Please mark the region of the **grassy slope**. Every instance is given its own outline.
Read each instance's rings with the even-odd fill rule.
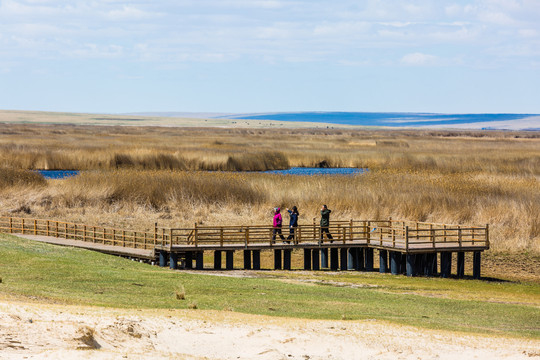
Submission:
[[[270,278],[233,278],[176,272],[84,250],[59,247],[23,240],[0,233],[0,294],[7,296],[35,297],[41,300],[89,305],[136,308],[186,308],[195,303],[199,309],[230,310],[247,313],[306,318],[335,319],[378,319],[429,328],[540,337],[539,285],[531,283],[492,283],[475,281],[461,282],[450,280],[376,276],[372,274],[343,274],[331,279],[352,283],[378,285],[374,287],[322,286],[317,284]],[[186,300],[177,300],[175,291],[185,288]],[[284,277],[300,278],[300,273],[280,274]],[[321,280],[331,275],[322,273]]]

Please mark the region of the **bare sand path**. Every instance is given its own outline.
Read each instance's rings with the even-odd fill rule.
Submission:
[[[308,320],[249,315],[225,311],[175,310],[138,310],[85,307],[23,302],[5,299],[0,301],[0,359],[215,359],[456,359],[523,359],[540,358],[540,341],[419,329],[376,321],[338,321]]]

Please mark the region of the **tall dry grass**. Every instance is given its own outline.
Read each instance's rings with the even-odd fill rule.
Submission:
[[[333,218],[394,218],[437,222],[491,225],[492,248],[497,251],[532,251],[540,254],[540,140],[535,133],[475,132],[274,130],[122,128],[70,127],[14,126],[0,138],[0,164],[23,168],[50,167],[89,169],[80,176],[63,181],[50,181],[42,186],[8,184],[0,189],[0,210],[4,215],[21,208],[30,209],[35,216],[48,217],[99,224],[152,228],[155,221],[165,226],[191,226],[195,222],[207,224],[271,223],[271,208],[278,206],[299,206],[302,223],[310,223],[324,202],[333,210]],[[330,166],[370,167],[369,173],[348,177],[303,177],[250,173],[206,173],[192,170],[259,170],[292,166],[318,166],[323,162]]]

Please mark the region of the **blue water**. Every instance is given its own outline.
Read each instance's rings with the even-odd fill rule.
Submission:
[[[79,171],[75,170],[37,170],[37,172],[41,174],[45,179],[61,179],[71,177],[79,174]]]
[[[355,168],[321,168],[299,167],[293,167],[286,170],[276,170],[264,171],[263,173],[277,174],[288,175],[352,175],[362,173],[368,170],[367,169]]]
[[[377,126],[402,127],[409,126],[444,125],[454,125],[485,122],[512,120],[517,120],[538,115],[532,114],[447,114],[425,113],[401,113],[397,112],[393,113],[365,112],[291,112],[288,113],[246,114],[238,114],[219,116],[223,118],[238,119],[288,121],[330,123],[348,125]]]
[[[279,170],[263,171],[262,173],[289,175],[352,175],[361,173],[367,171],[367,169],[353,168],[320,168],[298,167],[294,167],[286,170]],[[78,175],[80,171],[74,170],[36,170],[47,179],[62,179]]]

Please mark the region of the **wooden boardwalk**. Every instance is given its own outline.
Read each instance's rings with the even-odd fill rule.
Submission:
[[[464,254],[471,251],[474,255],[474,277],[480,277],[480,253],[489,248],[489,226],[467,226],[391,220],[363,220],[333,221],[327,230],[333,238],[321,237],[321,228],[317,224],[301,225],[293,229],[283,228],[283,240],[272,226],[195,226],[191,228],[161,228],[156,225],[152,231],[141,231],[111,228],[51,220],[5,217],[0,217],[0,232],[20,234],[29,239],[55,244],[78,247],[119,255],[158,261],[160,265],[177,269],[179,260],[183,268],[191,268],[195,259],[197,268],[203,269],[203,251],[214,251],[214,269],[221,269],[221,253],[226,253],[226,269],[232,269],[234,251],[243,251],[245,269],[260,269],[260,251],[270,250],[274,252],[274,269],[290,269],[291,250],[300,249],[304,251],[304,268],[315,270],[322,268],[349,270],[373,270],[373,250],[379,251],[379,268],[382,273],[390,269],[392,273],[424,274],[429,276],[437,272],[437,255],[440,254],[441,274],[450,276],[453,252],[457,253],[457,276],[463,276]]]

